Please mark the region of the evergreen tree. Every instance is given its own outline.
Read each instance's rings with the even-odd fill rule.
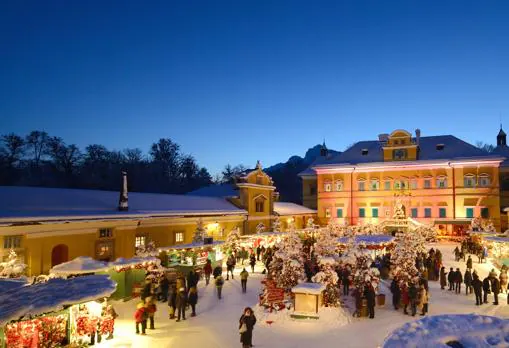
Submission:
[[[391,272],[393,277],[395,277],[401,281],[411,281],[420,274],[416,267],[416,259],[419,254],[426,251],[424,245],[425,241],[421,234],[410,231],[405,233],[401,232],[396,235],[396,246],[394,250],[391,254],[391,262],[394,266]]]
[[[223,251],[223,252],[228,253],[234,250],[238,247],[240,239],[240,234],[239,229],[240,228],[236,227],[235,228],[231,230],[226,239],[225,242],[222,247]]]
[[[293,232],[285,235],[276,246],[276,251],[269,267],[269,271],[277,286],[285,289],[289,289],[298,284],[305,277],[304,270],[304,262],[302,252],[302,242],[297,233]]]
[[[202,219],[201,218],[197,220],[197,225],[193,238],[193,244],[203,244],[204,240],[204,239],[207,235],[206,233],[206,229],[204,228]]]
[[[9,253],[8,259],[4,262],[0,262],[0,278],[17,278],[21,277],[24,273],[27,265],[23,263],[19,260],[15,251],[11,249]]]
[[[320,271],[312,277],[312,281],[318,283],[324,284],[326,288],[324,292],[323,301],[325,306],[332,307],[337,307],[339,304],[339,293],[338,280],[339,280],[336,270],[335,272],[336,261],[331,257],[324,257],[320,259]]]
[[[279,216],[276,216],[274,220],[272,222],[272,231],[275,232],[281,232],[281,222]]]

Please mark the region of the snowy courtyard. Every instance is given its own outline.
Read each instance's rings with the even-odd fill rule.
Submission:
[[[159,302],[156,317],[156,330],[147,330],[147,336],[136,335],[133,318],[137,300],[113,303],[119,315],[115,326],[115,338],[110,341],[103,341],[98,347],[199,347],[203,346],[220,348],[229,347],[240,347],[238,328],[238,321],[245,307],[253,307],[258,320],[253,332],[253,343],[255,347],[306,348],[311,346],[320,347],[380,347],[387,335],[404,324],[421,318],[418,314],[414,317],[402,314],[402,310],[396,311],[392,308],[388,279],[382,282],[380,292],[386,294],[385,306],[376,308],[375,319],[356,318],[351,315],[353,311],[353,298],[349,296],[344,300],[347,316],[338,318],[337,309],[323,309],[319,320],[297,320],[278,313],[263,314],[257,306],[261,286],[260,282],[263,278],[261,264],[258,264],[255,274],[250,274],[247,285],[247,294],[242,294],[239,276],[225,282],[222,299],[218,301],[213,283],[206,286],[203,280],[199,282],[199,297],[196,317],[191,318],[188,312],[186,321],[177,322],[168,319],[168,306]],[[439,281],[429,281],[430,293],[429,315],[446,314],[463,314],[476,313],[504,318],[509,318],[509,308],[504,294],[499,295],[500,306],[492,305],[492,295],[488,305],[475,306],[475,298],[473,294],[466,296],[464,290],[458,295],[450,291],[440,289]],[[441,250],[444,258],[443,262],[446,269],[459,267],[464,273],[466,266],[464,262],[455,262],[453,252],[456,243],[442,243],[440,244],[428,244],[427,248],[435,247]],[[493,267],[491,263],[478,264],[474,261],[474,268],[483,279]],[[236,267],[236,275],[243,269]]]

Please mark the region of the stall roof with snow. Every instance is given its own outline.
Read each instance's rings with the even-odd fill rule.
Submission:
[[[457,347],[505,347],[509,346],[509,321],[496,317],[473,314],[462,314],[454,315],[443,315],[431,316],[415,321],[409,322],[392,332],[385,340],[383,347],[388,348],[398,348]],[[452,346],[452,342],[458,343]]]
[[[307,215],[316,214],[317,212],[316,210],[310,209],[304,206],[289,202],[274,202],[274,208],[273,208],[275,213],[280,216],[297,215]]]
[[[185,195],[147,193],[129,192],[129,211],[117,211],[119,192],[114,191],[33,187],[0,186],[0,213],[0,223],[11,223],[27,221],[34,222],[101,219],[120,219],[194,215],[198,216],[215,215],[246,215],[247,211],[237,207],[223,198],[217,197],[205,197]]]
[[[19,288],[28,284],[27,278],[23,277],[19,278],[0,278],[0,294],[6,291],[13,289]]]
[[[505,243],[509,243],[509,238],[505,237],[490,236],[488,237],[484,237],[484,240],[490,242]]]
[[[24,317],[41,315],[45,313],[58,311],[69,305],[77,304],[110,296],[116,290],[116,283],[110,279],[108,275],[91,275],[68,279],[56,278],[50,279],[46,282],[12,289],[0,294],[0,327],[13,320],[18,320]]]
[[[136,266],[136,265],[152,263],[160,264],[160,259],[156,257],[135,257],[133,258],[117,258],[114,262],[110,262],[109,265],[115,267],[125,267]]]
[[[395,237],[388,235],[358,235],[354,237],[354,243],[360,245],[372,246],[379,245],[383,245],[392,243],[395,239]],[[343,244],[347,244],[349,241],[349,237],[338,237],[338,243]]]
[[[195,249],[200,248],[215,247],[224,244],[224,241],[214,241],[213,243],[209,244],[199,243],[195,243],[183,244],[166,247],[158,248],[159,252],[167,252],[176,250]]]
[[[300,283],[292,288],[292,293],[300,293],[305,294],[318,295],[322,293],[325,290],[326,286],[320,283]]]
[[[50,269],[50,274],[62,276],[75,275],[107,271],[110,267],[107,263],[95,260],[89,257],[78,257],[70,261],[57,265]]]

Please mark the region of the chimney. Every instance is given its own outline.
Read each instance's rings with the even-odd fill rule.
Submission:
[[[122,171],[122,187],[121,187],[119,200],[118,209],[120,211],[128,211],[128,199],[127,178],[127,173],[126,171]]]
[[[415,131],[416,137],[416,145],[419,146],[421,133],[420,129],[416,129]]]

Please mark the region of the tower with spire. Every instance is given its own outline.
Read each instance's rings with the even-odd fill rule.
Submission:
[[[506,138],[506,134],[503,130],[502,128],[502,124],[500,124],[500,128],[499,132],[497,136],[497,146],[507,146]]]
[[[323,157],[327,157],[328,155],[328,150],[325,143],[325,140],[324,140],[322,145],[320,149],[320,156]]]

